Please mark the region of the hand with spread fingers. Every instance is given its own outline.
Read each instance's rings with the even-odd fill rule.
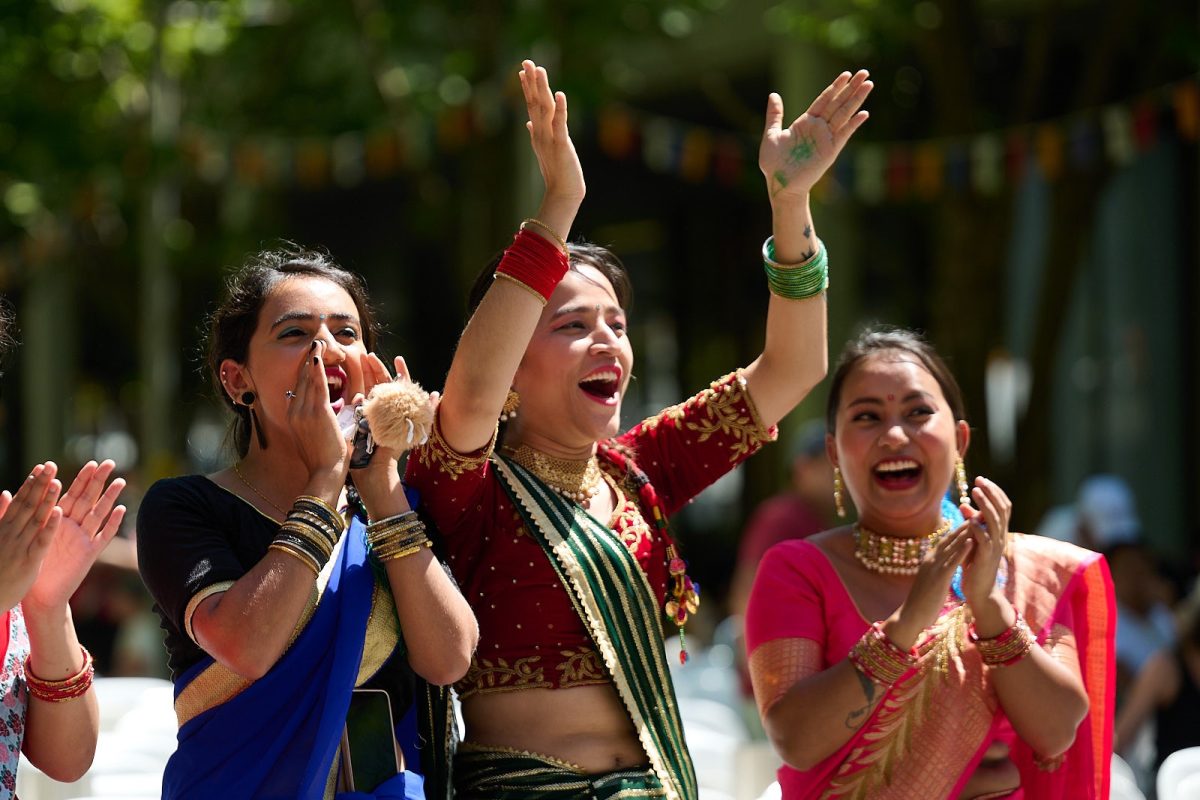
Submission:
[[[26,595],[24,603],[27,608],[54,608],[64,606],[77,589],[100,554],[118,532],[126,510],[124,506],[115,504],[125,485],[124,478],[109,480],[116,466],[111,459],[98,464],[93,460],[84,465],[58,503],[61,518],[35,581]]]
[[[39,575],[40,568],[61,523],[63,511],[56,506],[61,486],[55,477],[57,469],[52,461],[35,466],[15,495],[5,491],[0,494],[0,613],[6,612],[22,600]]]
[[[781,97],[773,92],[769,97],[766,114],[766,125],[759,151],[759,166],[767,180],[771,200],[805,196],[831,165],[852,135],[868,119],[868,112],[860,109],[873,88],[866,69],[855,73],[843,72],[812,102],[808,109],[788,126],[784,127],[784,109]]]

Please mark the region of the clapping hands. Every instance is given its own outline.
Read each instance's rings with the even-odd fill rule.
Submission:
[[[90,462],[81,469],[65,495],[60,496],[62,487],[57,477],[57,466],[52,462],[36,465],[15,495],[0,492],[0,605],[5,611],[23,600],[31,606],[47,608],[66,604],[100,553],[117,533],[126,509],[114,503],[125,485],[124,479],[108,480],[116,465],[107,460],[102,463]]]

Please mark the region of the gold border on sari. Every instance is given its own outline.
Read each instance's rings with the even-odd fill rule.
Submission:
[[[561,569],[570,581],[573,589],[568,594],[580,617],[587,625],[628,713],[640,741],[670,800],[682,800],[685,795],[678,784],[679,778],[667,769],[664,755],[656,744],[648,722],[638,708],[630,681],[618,660],[614,644],[602,620],[602,613],[586,582],[585,567],[598,574],[602,572],[622,583],[639,582],[638,590],[654,595],[644,572],[639,568],[618,572],[613,558],[585,565],[579,562],[560,530],[569,530],[576,517],[580,520],[582,529],[587,530],[589,524],[608,529],[580,508],[574,507],[573,519],[560,519],[561,529],[531,496],[503,458],[493,458],[493,466],[515,494],[542,534],[550,544]],[[665,668],[665,658],[654,659],[642,650],[639,641],[639,658],[642,662],[659,668],[651,678],[663,686],[671,687],[670,675]],[[658,695],[670,715],[677,720],[679,716],[672,691],[668,691]],[[662,632],[661,620],[657,617],[647,619],[643,614],[640,623],[648,630]],[[604,542],[630,558],[625,544],[613,535]],[[634,620],[637,616],[626,598],[620,598],[621,608],[627,619]]]

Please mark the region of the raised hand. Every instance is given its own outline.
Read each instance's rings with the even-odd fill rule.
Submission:
[[[873,87],[866,70],[860,70],[852,76],[849,72],[842,72],[789,127],[783,127],[784,111],[782,98],[774,92],[769,96],[766,113],[766,124],[760,148],[759,165],[765,177],[772,200],[804,196],[832,164],[849,139],[868,117],[868,113],[860,108]]]
[[[65,605],[77,589],[100,554],[117,533],[126,511],[124,505],[116,505],[117,498],[126,485],[124,479],[118,478],[108,482],[116,466],[111,459],[98,464],[92,460],[83,466],[58,504],[61,518],[35,581],[25,597],[25,604],[31,608],[57,608]]]
[[[550,230],[540,230],[539,226],[529,226],[532,231],[556,242],[568,239],[571,226],[586,191],[582,168],[568,130],[567,100],[564,93],[551,91],[546,70],[525,59],[519,75],[529,117],[526,125],[545,186],[544,197],[535,217]]]
[[[972,546],[971,527],[969,522],[960,525],[940,539],[926,554],[919,568],[905,601],[885,626],[889,638],[898,645],[907,649],[913,646],[924,629],[935,622],[942,611],[954,572],[969,554]]]
[[[53,462],[35,465],[15,496],[6,491],[0,492],[0,613],[6,612],[22,600],[37,578],[44,558],[61,523],[62,511],[56,505],[62,485],[55,479],[57,468]]]

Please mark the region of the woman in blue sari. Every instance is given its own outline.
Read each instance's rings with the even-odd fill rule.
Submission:
[[[389,374],[374,353],[376,326],[360,280],[317,253],[291,248],[254,256],[229,282],[227,299],[212,316],[207,364],[218,393],[235,414],[232,436],[240,460],[224,471],[158,481],[147,493],[138,515],[139,568],[157,604],[173,674],[180,741],[164,775],[164,798],[444,797],[449,739],[446,686],[465,674],[477,637],[476,623],[465,601],[435,557],[399,479],[396,452],[377,446],[367,466],[350,472],[352,451],[337,417]]]

